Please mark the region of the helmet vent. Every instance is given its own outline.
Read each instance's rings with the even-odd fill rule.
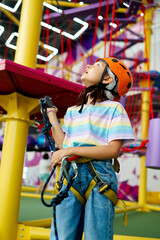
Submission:
[[[130,81],[127,86],[128,89],[130,89],[132,85]]]
[[[127,73],[131,79],[131,76],[129,72],[127,70]]]
[[[121,64],[120,65],[126,70],[127,70],[125,66]]]
[[[113,63],[114,62],[118,62],[118,60],[114,58],[112,58]]]

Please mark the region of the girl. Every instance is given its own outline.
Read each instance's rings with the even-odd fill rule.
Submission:
[[[132,128],[126,112],[120,103],[112,99],[118,99],[127,93],[132,86],[133,80],[129,69],[119,60],[115,58],[101,58],[96,61],[94,65],[88,65],[82,75],[81,80],[85,84],[86,88],[80,96],[78,104],[68,109],[64,118],[64,124],[62,130],[59,125],[56,114],[57,108],[48,108],[48,117],[52,126],[52,133],[59,150],[53,153],[51,161],[53,167],[66,156],[78,155],[80,157],[76,160],[78,168],[78,175],[72,184],[75,191],[69,191],[69,196],[63,200],[61,204],[56,207],[56,218],[58,234],[60,240],[81,240],[84,231],[84,240],[113,240],[113,230],[114,208],[113,203],[100,191],[107,186],[106,192],[110,190],[117,193],[117,182],[116,175],[113,168],[112,159],[118,157],[122,146],[131,143],[134,139]],[[103,186],[94,185],[89,195],[88,189],[94,177],[88,167],[88,161],[90,161],[92,168],[92,172],[102,180]],[[52,223],[51,230],[50,240],[55,240],[54,228]],[[68,172],[69,175],[74,174],[71,165]],[[63,183],[62,190],[66,187]],[[79,198],[76,197],[79,193]]]

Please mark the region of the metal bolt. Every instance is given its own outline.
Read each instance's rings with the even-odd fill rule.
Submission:
[[[21,230],[23,231],[24,229],[22,226]]]
[[[20,237],[23,237],[23,234],[20,234]]]

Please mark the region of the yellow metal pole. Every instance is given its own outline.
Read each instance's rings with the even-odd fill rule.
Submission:
[[[19,30],[19,35],[17,43],[17,49],[14,60],[15,62],[29,67],[34,68],[36,67],[36,57],[38,50],[39,42],[39,38],[41,27],[40,23],[42,18],[43,6],[43,0],[23,0],[23,2],[20,21]]]
[[[10,19],[16,24],[19,25],[19,21],[16,17],[15,18],[13,14],[2,7],[0,5],[0,10]]]
[[[22,224],[19,224],[18,229],[18,231],[17,240],[23,240],[21,239],[28,240],[49,240],[50,233],[50,229],[48,229],[40,227],[32,227],[26,226]]]
[[[6,125],[3,145],[1,162],[0,177],[0,239],[7,240],[15,240],[16,238],[18,223],[18,219],[20,199],[22,180],[23,164],[27,139],[28,132],[28,128],[30,123],[29,116],[30,111],[34,109],[40,101],[33,99],[27,98],[17,93],[14,93],[10,95],[0,96],[0,101],[3,108],[7,110],[8,114],[6,118]]]
[[[57,1],[59,2],[52,0],[46,0],[45,2],[49,4],[63,6],[63,7],[67,7],[71,8],[72,6],[72,8],[81,7],[88,6],[88,4],[84,4],[83,2],[83,5],[78,4],[80,3],[73,2],[61,1]]]
[[[142,206],[141,209],[143,211],[147,211],[149,210],[147,206],[146,206],[147,178],[147,170],[145,166],[146,157],[144,156],[143,155],[140,159],[140,178],[139,187],[138,200],[138,204]],[[142,92],[142,100],[141,119],[141,134],[142,140],[147,139],[148,137],[148,132],[150,116],[150,104],[149,91],[146,91]],[[153,10],[151,9],[147,9],[146,8],[144,17],[145,19],[145,24],[144,26],[146,35],[146,39],[145,44],[148,44],[144,47],[146,47],[148,56],[146,56],[146,50],[145,52],[145,56],[148,57],[148,62],[150,58],[150,42],[151,36],[152,14]],[[148,87],[148,80],[146,79],[144,79],[142,83],[143,86]],[[147,65],[145,62],[144,67],[144,71],[146,71],[148,70]]]
[[[0,103],[3,108],[7,111],[7,120],[4,139],[3,145],[1,166],[0,173],[0,239],[5,240],[17,240],[18,219],[20,199],[22,179],[23,165],[25,151],[27,139],[29,124],[29,116],[33,109],[37,108],[40,102],[36,99],[27,98],[17,93],[14,93],[8,96],[0,96]],[[39,38],[40,32],[40,22],[42,17],[43,7],[43,0],[23,0],[22,10],[21,15],[19,32],[19,36],[17,44],[17,49],[15,57],[15,62],[32,68],[36,68],[36,57],[38,49]]]

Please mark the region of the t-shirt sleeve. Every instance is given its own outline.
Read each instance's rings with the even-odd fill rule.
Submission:
[[[108,138],[108,143],[111,141],[120,139],[121,140],[123,141],[123,146],[128,145],[135,141],[135,136],[134,138],[133,130],[131,124],[131,123],[127,114],[125,110],[122,105],[119,104],[116,108],[111,121],[109,129]]]
[[[62,126],[62,130],[65,134],[66,133],[65,128],[65,122]]]

